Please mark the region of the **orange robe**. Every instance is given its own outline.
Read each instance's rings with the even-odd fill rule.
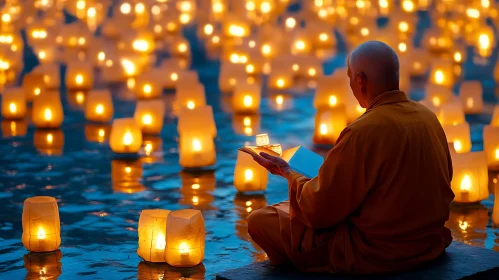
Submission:
[[[365,114],[343,130],[335,146],[328,154],[316,178],[310,179],[293,171],[289,177],[289,213],[281,208],[276,208],[281,226],[281,236],[288,257],[300,270],[354,273],[380,273],[409,269],[438,257],[452,241],[451,232],[443,225],[449,217],[449,206],[454,197],[450,184],[452,177],[452,164],[445,134],[435,115],[424,106],[410,101],[402,91],[390,91],[382,94],[372,101]]]

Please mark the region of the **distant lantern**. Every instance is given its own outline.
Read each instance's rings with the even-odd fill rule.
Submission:
[[[312,45],[308,37],[303,34],[298,34],[291,42],[291,50],[290,48],[291,53],[295,55],[298,54],[308,54],[312,49]]]
[[[454,96],[451,89],[447,87],[442,85],[428,84],[427,87],[425,99],[429,101],[434,107],[439,108],[444,104],[448,103],[454,99]]]
[[[343,129],[347,126],[347,121],[346,108],[343,104],[343,106],[334,107],[330,108],[322,108],[318,109],[315,119],[315,127],[313,139],[313,142],[319,144],[335,144],[338,137]]]
[[[336,75],[331,76],[325,76],[319,79],[318,78],[316,92],[314,98],[314,108],[331,107],[336,107],[341,105],[345,105],[347,101],[347,94],[350,94],[350,90],[347,86],[346,77],[339,77],[340,76]]]
[[[483,108],[483,90],[482,85],[480,81],[466,81],[461,84],[459,91],[459,96],[465,113],[470,114],[478,114],[482,112]]]
[[[233,105],[234,112],[243,113],[241,112],[248,113],[255,113],[259,111],[260,104],[261,98],[261,93],[260,84],[250,84],[243,83],[236,85],[234,92],[232,105]]]
[[[489,169],[494,170],[499,170],[499,127],[485,125],[483,133],[484,151],[487,157],[487,162]]]
[[[87,63],[72,62],[68,64],[66,74],[66,84],[67,88],[72,90],[75,89],[89,89],[93,87],[94,78],[93,75],[93,68],[91,64]]]
[[[202,106],[191,109],[184,108],[180,109],[179,113],[178,118],[177,130],[180,136],[187,134],[203,134],[208,135],[212,138],[216,137],[217,133],[217,130],[213,113],[213,110],[211,106],[205,105],[207,106]]]
[[[220,70],[219,79],[219,87],[222,92],[232,92],[238,82],[238,81],[242,81],[246,79],[247,75],[246,70],[246,66],[243,64],[235,64],[228,62],[222,62]]]
[[[187,168],[197,168],[209,166],[216,164],[216,154],[214,141],[213,136],[209,134],[211,133],[205,132],[192,131],[187,133],[181,133],[179,143],[179,163],[182,167]]]
[[[429,55],[426,50],[422,49],[415,48],[410,51],[410,53],[407,57],[408,64],[409,68],[409,72],[411,76],[413,76],[417,77],[426,75],[430,66],[430,59]]]
[[[204,220],[202,214],[199,210],[188,209],[187,209],[170,212],[167,220],[166,231],[166,247],[165,251],[166,257],[166,262],[172,266],[177,267],[192,267],[201,263],[204,259],[205,243],[205,229]]]
[[[133,89],[139,99],[147,99],[158,98],[162,95],[163,89],[160,80],[157,75],[153,72],[145,73],[138,76],[135,81],[135,85]]]
[[[463,108],[460,102],[455,100],[453,100],[440,106],[440,110],[438,115],[437,116],[439,120],[442,125],[457,125],[465,122],[465,116]],[[432,102],[434,102],[433,99]]]
[[[62,106],[59,94],[58,92],[47,92],[40,96],[36,97],[33,102],[32,115],[32,120],[35,126],[39,128],[58,128],[62,123],[64,118]]]
[[[289,89],[292,85],[293,77],[291,70],[287,70],[287,71],[283,70],[281,71],[277,70],[275,71],[273,70],[270,75],[268,79],[268,86],[270,89],[281,90]]]
[[[205,90],[204,85],[198,82],[184,83],[182,82],[177,85],[177,89],[175,95],[175,105],[178,112],[182,108],[193,109],[197,107],[203,106],[207,105],[206,104]]]
[[[431,68],[430,77],[431,83],[438,85],[444,85],[442,86],[452,87],[454,83],[454,81],[453,66],[451,61],[441,60],[434,60],[431,64]]]
[[[20,119],[25,117],[27,109],[26,102],[25,94],[22,88],[10,88],[4,90],[2,96],[2,117],[6,119]]]
[[[466,122],[455,125],[443,125],[444,132],[445,132],[448,143],[452,143],[454,148],[457,153],[468,153],[471,149],[471,148],[470,125]]]
[[[61,243],[60,232],[60,224],[58,207],[55,198],[46,196],[36,196],[28,198],[24,201],[22,220],[23,231],[22,238],[23,245],[29,250],[35,252],[45,252],[54,251],[58,249]]]
[[[43,74],[35,72],[31,72],[24,75],[23,79],[22,86],[26,100],[28,101],[32,101],[36,96],[38,96],[44,91],[45,87],[44,79]]]
[[[142,100],[137,102],[135,111],[134,118],[141,129],[143,133],[150,134],[159,134],[163,127],[165,111],[165,106],[163,100]]]
[[[86,99],[85,106],[85,119],[96,122],[108,122],[113,116],[114,111],[112,99],[111,94],[109,90],[93,90],[88,92]]]
[[[110,135],[110,139],[109,143],[112,151],[116,153],[137,153],[140,149],[142,145],[142,133],[139,126],[133,118],[123,118],[119,119],[115,119],[113,122]]]
[[[90,142],[102,143],[109,139],[110,130],[111,126],[107,124],[86,123],[84,131],[86,140]]]
[[[484,152],[471,152],[473,153],[452,154],[453,173],[454,173],[451,184],[451,188],[455,195],[454,201],[458,203],[472,203],[487,199],[489,195],[488,188],[488,179],[487,160]]]
[[[130,193],[135,193],[143,191],[145,188],[141,183],[143,175],[143,168],[142,163],[138,160],[134,160],[116,159],[111,161],[111,176],[112,188],[115,192]]]
[[[143,209],[140,215],[138,226],[138,247],[137,254],[145,260],[151,262],[166,262],[166,239],[167,221],[170,211],[161,209]]]
[[[234,185],[236,189],[240,192],[261,191],[266,190],[268,182],[268,171],[253,160],[252,156],[243,152],[238,151],[237,159],[234,172]],[[262,152],[269,152],[265,149],[259,149],[256,148],[254,149],[257,153]]]
[[[59,65],[54,63],[55,64],[45,64],[39,65],[33,69],[32,73],[35,73],[43,75],[44,87],[48,89],[59,89],[60,85],[60,67]]]
[[[35,130],[34,135],[34,146],[36,147],[37,151],[44,155],[58,155],[62,154],[62,152],[64,145],[64,134],[62,130],[58,129],[44,129],[40,130]]]

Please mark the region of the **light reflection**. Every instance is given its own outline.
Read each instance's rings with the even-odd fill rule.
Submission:
[[[39,153],[50,156],[55,155],[61,155],[63,151],[64,143],[64,134],[62,130],[58,129],[37,129],[34,133],[34,144]]]
[[[62,252],[58,249],[57,251],[41,253],[29,253],[24,255],[24,266],[27,272],[25,279],[57,279],[62,273],[62,264],[61,260],[62,256]]]
[[[137,275],[139,280],[146,279],[151,280],[184,279],[204,279],[206,271],[203,263],[193,267],[175,267],[171,266],[166,263],[155,263],[142,261],[138,264],[137,271]]]
[[[183,171],[179,173],[179,174],[182,181],[182,185],[181,189],[182,197],[179,202],[180,204],[189,206],[193,207],[197,209],[216,209],[211,205],[215,199],[212,193],[215,189],[216,183],[215,175],[214,171],[193,171],[191,172]]]
[[[255,250],[252,254],[254,255],[255,260],[263,260],[267,258],[264,252],[251,238],[248,233],[248,224],[247,219],[249,215],[254,211],[267,206],[267,201],[265,195],[261,194],[254,194],[250,195],[246,194],[238,193],[234,200],[235,209],[238,216],[238,220],[236,222],[236,234],[240,240],[251,243]]]
[[[26,120],[8,120],[4,119],[3,121],[2,119],[2,137],[4,138],[8,138],[21,137],[26,135],[27,131],[27,124]]]
[[[115,192],[131,193],[135,193],[143,191],[146,188],[142,185],[143,169],[142,163],[138,160],[115,159],[111,161],[111,175],[112,187]]]
[[[233,129],[236,134],[249,136],[256,135],[260,130],[260,119],[261,119],[259,114],[234,114],[232,118]]]
[[[103,143],[107,141],[108,141],[110,133],[111,126],[107,124],[86,123],[84,128],[85,132],[85,136],[86,140],[90,142]]]
[[[153,163],[162,162],[163,160],[163,146],[162,148],[163,143],[161,137],[154,136],[150,135],[146,135],[144,136],[143,137],[143,143],[141,151],[139,152],[141,156],[141,162],[149,164]]]
[[[486,230],[489,220],[488,209],[481,204],[471,204],[469,205],[452,205],[451,208],[449,219],[444,225],[450,229],[451,229],[454,240],[466,243],[470,245],[484,247],[484,241],[487,236]]]

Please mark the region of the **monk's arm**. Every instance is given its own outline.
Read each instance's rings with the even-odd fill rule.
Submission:
[[[362,140],[357,139],[350,131],[344,131],[340,137],[336,145],[328,154],[321,168],[317,177],[310,179],[296,172],[291,172],[288,177],[289,187],[289,196],[291,207],[290,211],[292,220],[295,217],[308,226],[314,228],[328,228],[336,225],[344,220],[359,207],[367,194],[372,178],[368,178],[368,174],[364,174],[364,170],[371,166],[366,166],[365,157],[366,148]]]

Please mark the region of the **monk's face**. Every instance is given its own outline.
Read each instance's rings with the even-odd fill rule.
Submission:
[[[365,109],[368,105],[366,89],[366,78],[364,73],[362,72],[355,72],[355,67],[350,66],[350,60],[349,58],[347,63],[348,67],[348,71],[347,71],[350,83],[350,86],[354,95],[359,103]]]

